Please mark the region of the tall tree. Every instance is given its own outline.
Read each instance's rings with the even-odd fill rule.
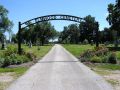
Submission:
[[[12,22],[10,21],[7,15],[8,15],[8,10],[2,6],[0,4],[0,31],[3,35],[2,42],[2,49],[5,49],[4,41],[5,37],[4,33],[7,31],[9,31],[13,26]]]
[[[107,18],[106,18],[110,25],[111,25],[111,29],[115,31],[114,32],[116,31],[115,36],[115,45],[117,48],[118,44],[118,36],[120,32],[119,29],[120,31],[120,0],[116,0],[116,3],[114,4],[109,4],[108,6],[108,10],[109,14]]]
[[[60,35],[59,40],[63,42],[64,43],[76,43],[76,45],[79,41],[80,34],[79,29],[77,24],[71,24],[67,27],[66,25]]]
[[[63,30],[60,34],[59,38],[59,42],[63,43],[67,43],[68,39],[67,41],[69,35],[68,31],[68,27],[66,26],[64,26]]]
[[[78,44],[79,40],[80,34],[77,24],[72,24],[68,26],[69,32],[68,30],[70,41],[71,43],[75,43]]]
[[[54,26],[51,26],[50,37],[51,40],[52,38],[52,41],[58,37],[58,33],[55,29]]]
[[[86,38],[89,42],[90,44],[91,40],[94,40],[95,42],[95,37],[94,39],[96,31],[98,28],[96,25],[98,25],[95,23],[97,23],[95,19],[95,18],[90,15],[89,15],[85,17],[84,16],[84,21],[81,22],[79,26],[79,28],[81,35],[80,37],[81,41],[85,40]]]

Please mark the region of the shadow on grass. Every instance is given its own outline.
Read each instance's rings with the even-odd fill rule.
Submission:
[[[120,51],[120,47],[108,47],[110,51]]]

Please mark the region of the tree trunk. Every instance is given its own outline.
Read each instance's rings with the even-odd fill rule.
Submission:
[[[117,47],[118,47],[118,32],[116,31],[114,36],[115,38],[114,46]]]
[[[2,41],[2,45],[1,49],[4,50],[6,49],[5,37],[3,34]]]

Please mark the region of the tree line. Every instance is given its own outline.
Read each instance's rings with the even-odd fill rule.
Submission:
[[[27,44],[42,45],[42,46],[46,43],[48,43],[50,39],[55,39],[57,36],[59,32],[55,30],[54,26],[49,22],[45,21],[47,22],[41,22],[34,25],[31,25],[31,24],[26,28],[21,30],[22,43]],[[17,34],[13,36],[12,41],[16,43],[17,43],[18,32]]]
[[[87,16],[82,19],[85,21],[81,21],[80,24],[70,24],[69,26],[65,26],[63,30],[60,35],[59,40],[60,42],[67,43],[76,43],[77,44],[84,41],[84,40],[88,40],[88,41],[90,44],[92,39],[94,43],[95,41],[95,39],[96,35],[95,37],[96,31],[98,28],[97,23],[98,23],[95,19],[95,18],[90,15]]]

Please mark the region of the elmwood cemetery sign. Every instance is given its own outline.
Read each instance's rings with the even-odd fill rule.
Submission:
[[[37,24],[37,23],[46,21],[55,20],[63,20],[72,21],[80,23],[82,21],[84,21],[84,19],[79,17],[70,15],[58,14],[53,14],[55,15],[50,15],[42,16],[35,18],[29,20],[22,23],[20,21],[18,27],[19,28],[18,33],[18,52],[20,55],[22,51],[21,46],[22,40],[21,33],[21,29],[23,29],[30,26],[31,25]],[[98,35],[97,34],[98,30],[96,30],[96,38]],[[98,43],[98,41],[95,42]]]

